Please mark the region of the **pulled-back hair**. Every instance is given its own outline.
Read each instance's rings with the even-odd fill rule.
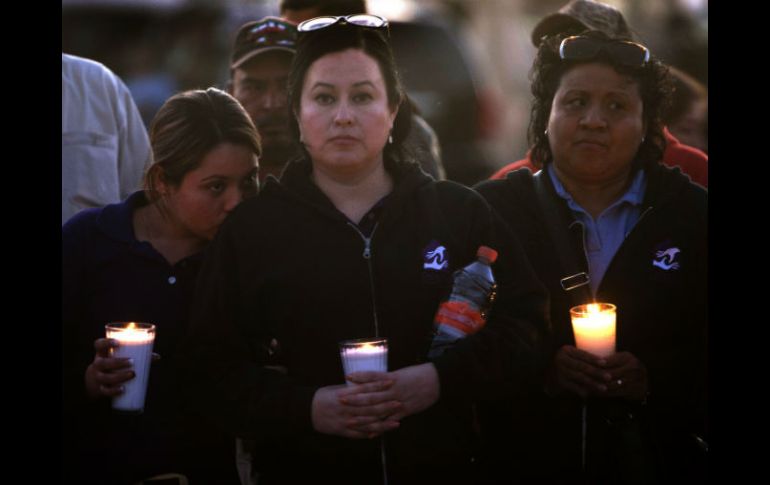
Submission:
[[[545,39],[540,45],[530,76],[532,80],[531,89],[534,97],[528,133],[530,145],[532,149],[530,158],[537,167],[553,162],[553,157],[546,131],[554,97],[564,74],[577,65],[597,62],[608,65],[621,75],[627,76],[637,83],[643,106],[643,120],[646,127],[644,139],[639,148],[634,161],[634,169],[641,167],[647,168],[660,161],[666,146],[663,130],[662,118],[670,102],[673,87],[672,80],[667,68],[655,56],[651,55],[649,61],[641,67],[630,67],[619,64],[603,53],[593,59],[585,61],[562,60],[559,55],[559,47],[566,34],[560,34]],[[589,37],[601,39],[611,39],[605,34],[598,31],[587,31],[580,34]]]
[[[222,143],[230,143],[246,147],[258,157],[261,155],[260,137],[251,119],[241,105],[231,96],[225,92],[215,88],[204,90],[193,90],[180,93],[169,98],[159,110],[150,125],[150,139],[154,160],[145,175],[144,186],[148,199],[153,202],[159,198],[157,186],[159,180],[173,186],[178,186],[187,173],[197,168],[207,153]]]

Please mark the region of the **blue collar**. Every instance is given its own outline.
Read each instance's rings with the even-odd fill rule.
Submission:
[[[132,243],[136,241],[133,225],[133,214],[135,210],[149,203],[145,195],[145,191],[138,191],[131,194],[128,198],[121,202],[105,206],[98,216],[97,221],[97,226],[104,234],[113,239],[128,243]]]
[[[133,213],[138,209],[149,204],[144,191],[138,191],[133,193],[124,201],[106,206],[102,209],[97,217],[96,225],[101,232],[109,238],[130,245],[138,252],[166,262],[162,255],[146,241],[141,242],[136,239],[133,223]],[[186,261],[194,261],[202,259],[203,250],[184,259],[176,264]]]
[[[634,176],[628,189],[614,202],[605,210],[627,203],[633,206],[640,206],[643,202],[646,184],[646,176],[644,170],[638,170]],[[550,163],[544,167],[547,172],[551,180],[557,195],[566,200],[571,210],[576,211],[585,212],[585,210],[578,204],[567,190],[551,168]]]

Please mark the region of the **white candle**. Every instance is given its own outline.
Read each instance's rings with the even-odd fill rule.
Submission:
[[[340,342],[340,351],[345,377],[353,372],[368,371],[374,371],[387,372],[387,339],[359,339]]]
[[[607,357],[615,352],[616,338],[616,305],[605,303],[593,303],[591,304],[579,305],[570,309],[572,325],[577,347],[600,357]]]
[[[113,350],[112,356],[119,358],[129,358],[133,360],[132,370],[137,374],[134,378],[124,383],[124,392],[113,398],[112,404],[113,408],[122,411],[143,412],[152,356],[152,352],[155,336],[155,326],[151,324],[128,322],[122,323],[114,323],[106,325],[106,337],[119,341],[119,347]]]

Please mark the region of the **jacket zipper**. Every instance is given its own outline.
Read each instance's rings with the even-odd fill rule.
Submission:
[[[372,301],[373,318],[375,334],[374,336],[378,338],[380,337],[375,291],[371,258],[371,242],[379,223],[376,222],[369,237],[365,237],[355,224],[348,222],[348,225],[353,228],[356,233],[361,237],[364,243],[364,250],[362,256],[366,261],[367,263]]]
[[[380,337],[377,310],[373,272],[371,260],[371,242],[379,223],[376,222],[369,237],[365,237],[355,224],[348,222],[348,225],[353,228],[356,233],[361,237],[364,242],[364,250],[361,256],[366,260],[368,269],[371,294],[372,296],[372,307],[375,335],[376,339]],[[385,436],[381,436],[380,451],[383,474],[383,485],[388,485],[385,444]]]

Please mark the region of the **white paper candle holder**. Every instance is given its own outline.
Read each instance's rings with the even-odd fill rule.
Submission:
[[[137,413],[143,412],[150,370],[156,328],[154,324],[131,322],[118,322],[106,324],[106,337],[120,342],[118,348],[112,350],[112,357],[121,358],[129,358],[133,360],[132,370],[136,373],[134,378],[124,383],[124,392],[112,399],[112,408],[121,411]]]
[[[387,339],[367,338],[369,339],[361,339],[347,340],[340,342],[340,354],[342,362],[344,374],[347,377],[350,373],[365,371],[374,371],[387,372]]]
[[[616,344],[616,306],[609,303],[590,303],[576,306],[570,309],[570,314],[577,348],[601,357],[607,357],[615,352]]]

